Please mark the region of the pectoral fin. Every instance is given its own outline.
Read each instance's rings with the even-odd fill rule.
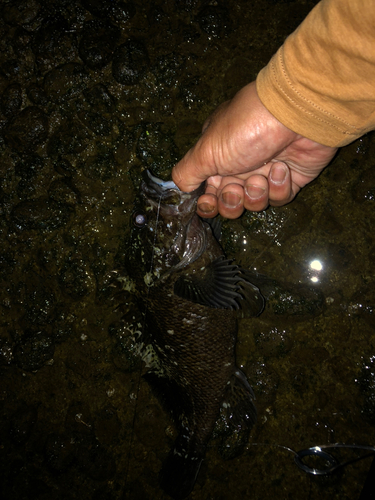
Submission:
[[[243,309],[245,316],[256,316],[263,310],[264,304],[264,300],[257,287],[248,281],[240,268],[230,260],[220,257],[200,271],[194,274],[182,274],[176,281],[174,287],[174,293],[184,299],[210,307],[228,309]]]
[[[241,279],[239,276],[239,268],[229,260],[225,260],[223,256],[201,270],[193,274],[182,274],[175,283],[174,288],[174,293],[179,296],[187,300],[203,305],[216,308],[233,309],[238,309],[241,298],[239,291],[239,282]]]

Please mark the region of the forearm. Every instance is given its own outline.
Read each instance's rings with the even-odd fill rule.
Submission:
[[[375,129],[375,0],[322,0],[297,29],[285,42],[269,63],[259,74],[257,80],[257,92],[263,104],[280,122],[295,132],[324,145],[335,147],[342,146],[351,142],[370,130]]]

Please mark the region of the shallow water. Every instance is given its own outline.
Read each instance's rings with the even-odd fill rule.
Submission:
[[[165,499],[158,487],[157,473],[175,435],[171,423],[141,377],[142,370],[126,327],[137,314],[130,293],[122,290],[116,277],[124,275],[123,262],[132,204],[141,170],[146,166],[167,179],[174,163],[194,142],[206,117],[221,103],[254,77],[290,32],[299,24],[315,2],[269,1],[210,3],[194,0],[179,2],[96,2],[92,0],[48,2],[26,1],[1,3],[0,38],[1,147],[0,302],[1,496],[7,499]],[[342,149],[331,165],[288,206],[242,217],[235,221],[223,221],[223,244],[229,257],[282,283],[291,292],[311,286],[311,295],[294,309],[289,308],[288,294],[280,294],[259,318],[240,321],[236,356],[254,388],[259,417],[244,454],[232,460],[222,460],[218,440],[213,439],[191,499],[261,498],[358,499],[371,460],[367,458],[330,477],[312,477],[299,470],[286,446],[296,451],[312,446],[338,442],[374,445],[375,399],[374,237],[375,178],[373,171],[375,137],[371,134]],[[138,65],[132,62],[133,81],[125,80],[121,70],[129,60],[126,50],[115,50],[130,38],[137,40]],[[330,450],[339,459],[349,456],[341,450]],[[319,292],[324,302],[311,300]]]

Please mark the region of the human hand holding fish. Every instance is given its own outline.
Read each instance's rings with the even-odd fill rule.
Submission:
[[[216,216],[219,212],[223,216],[229,218],[238,218],[245,209],[257,211],[264,210],[268,205],[281,206],[293,200],[300,189],[317,177],[335,155],[337,148],[326,146],[306,138],[292,131],[275,118],[266,108],[259,99],[254,81],[246,86],[236,94],[232,100],[222,104],[204,124],[202,136],[195,145],[173,169],[172,177],[177,186],[183,191],[191,191],[197,188],[202,181],[207,180],[205,193],[199,198],[197,212],[201,216],[208,218]]]

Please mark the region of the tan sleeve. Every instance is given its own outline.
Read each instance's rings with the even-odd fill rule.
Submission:
[[[375,0],[322,0],[310,13],[296,31],[290,35],[266,67],[262,69],[257,78],[257,90],[262,103],[278,120],[292,130],[321,144],[338,147],[346,145],[370,130],[375,130]]]

